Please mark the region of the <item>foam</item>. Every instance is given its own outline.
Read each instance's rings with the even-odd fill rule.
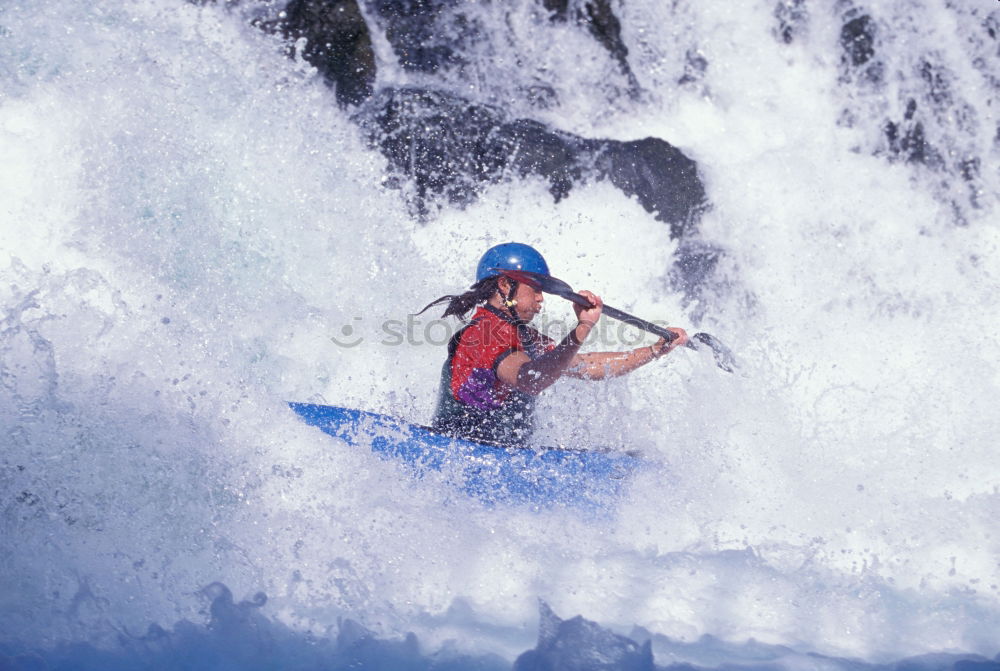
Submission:
[[[678,143],[699,160],[713,202],[702,235],[728,250],[721,271],[729,281],[700,325],[733,346],[743,366],[733,377],[686,350],[628,378],[603,385],[563,382],[542,401],[542,438],[643,448],[655,463],[608,520],[582,520],[565,510],[486,509],[433,479],[415,483],[400,467],[345,447],[294,419],[285,400],[322,401],[428,420],[444,348],[382,344],[382,325],[464,285],[481,248],[516,238],[541,246],[560,276],[630,312],[687,326],[693,312],[664,282],[675,244],[640,206],[606,184],[587,184],[557,205],[536,181],[495,185],[466,211],[447,208],[426,224],[409,220],[400,193],[381,187],[382,163],[309,69],[282,56],[279,45],[218,8],[147,0],[114,10],[54,0],[32,12],[0,12],[6,97],[0,107],[0,302],[0,346],[3,509],[0,626],[11,640],[111,643],[120,630],[206,617],[197,590],[221,580],[237,595],[269,594],[263,613],[298,630],[328,636],[346,615],[387,636],[410,630],[437,646],[453,637],[479,652],[511,657],[531,644],[538,598],[626,633],[634,625],[688,643],[705,634],[879,661],[936,650],[995,654],[998,601],[996,514],[997,245],[990,201],[967,228],[953,228],[919,170],[856,151],[865,131],[838,127],[832,109],[852,94],[836,87],[835,21],[818,16],[810,40],[785,51],[766,34],[767,10],[678,8],[711,62],[701,88],[675,89],[682,51],[648,26],[634,66],[649,95],[593,117],[565,101],[566,128],[628,138],[652,133]],[[669,11],[658,5],[626,10],[622,25],[629,36]],[[564,75],[567,88],[605,72],[603,64]],[[364,339],[354,348],[332,342],[348,324]],[[547,314],[565,320],[570,310],[549,297]]]

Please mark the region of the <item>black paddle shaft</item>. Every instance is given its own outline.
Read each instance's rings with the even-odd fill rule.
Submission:
[[[602,314],[663,338],[669,343],[678,337],[677,334],[667,329],[613,307],[605,304],[602,309]],[[556,294],[582,307],[589,308],[594,306],[587,298],[580,294],[571,291]]]
[[[517,271],[503,270],[502,272],[516,281],[524,282],[544,292],[562,297],[582,307],[589,308],[594,306],[586,297],[573,291],[569,284],[553,276],[526,271]],[[711,348],[717,366],[728,372],[734,372],[735,358],[729,349],[713,336],[707,333],[699,332],[690,337],[685,346],[695,350],[700,349],[699,343]],[[663,338],[669,343],[678,337],[674,332],[618,309],[604,304],[602,314]]]

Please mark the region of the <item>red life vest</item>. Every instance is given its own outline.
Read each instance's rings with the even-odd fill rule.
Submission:
[[[477,310],[469,324],[453,336],[448,347],[448,357],[443,365],[438,407],[432,425],[438,431],[470,439],[505,444],[524,444],[533,429],[534,397],[508,386],[499,379],[496,368],[511,353],[523,351],[533,359],[555,346],[552,340],[493,306],[482,306]]]

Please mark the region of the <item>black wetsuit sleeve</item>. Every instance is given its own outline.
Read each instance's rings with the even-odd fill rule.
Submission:
[[[520,391],[531,394],[538,394],[557,380],[569,365],[578,351],[582,342],[576,339],[575,327],[560,343],[550,350],[543,353],[522,365],[518,372],[517,387]]]

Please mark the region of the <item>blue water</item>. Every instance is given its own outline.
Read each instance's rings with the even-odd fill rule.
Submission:
[[[479,33],[462,68],[419,77],[400,68],[387,41],[375,31],[378,85],[436,86],[578,135],[614,139],[663,137],[697,161],[711,202],[695,241],[725,250],[715,274],[694,304],[667,281],[675,250],[665,225],[607,182],[589,182],[556,203],[541,179],[515,178],[484,188],[466,208],[440,202],[418,221],[399,185],[315,71],[249,22],[278,12],[274,3],[3,1],[0,16],[0,666],[18,668],[493,668],[531,668],[557,642],[580,655],[557,659],[557,668],[587,668],[582,660],[610,659],[622,669],[669,665],[854,668],[912,662],[921,668],[958,668],[958,659],[995,660],[1000,648],[1000,464],[997,460],[1000,308],[997,9],[989,2],[885,0],[873,4],[614,2],[638,89],[583,26],[549,22],[531,0],[461,6]],[[742,366],[733,376],[688,350],[610,383],[559,382],[539,402],[539,441],[638,448],[653,462],[605,516],[583,518],[568,507],[488,506],[306,426],[286,407],[287,400],[343,405],[425,423],[432,412],[443,347],[431,319],[411,323],[407,339],[386,338],[386,325],[465,285],[482,249],[513,238],[542,248],[555,274],[629,312],[711,332],[731,345]],[[873,57],[851,66],[842,26],[870,15]],[[554,330],[572,311],[550,297],[543,318]],[[542,601],[566,622],[539,616]],[[603,346],[629,347],[615,331]]]

